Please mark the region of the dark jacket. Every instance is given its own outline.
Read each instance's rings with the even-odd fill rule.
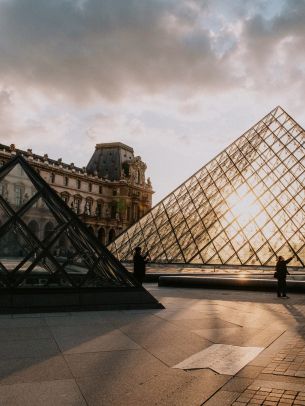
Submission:
[[[134,266],[134,276],[138,279],[143,280],[145,275],[146,265],[146,259],[145,259],[147,255],[142,255],[138,253],[135,253],[133,258]]]
[[[277,278],[280,279],[286,279],[286,275],[290,273],[288,272],[287,268],[287,264],[294,258],[292,257],[286,260],[279,260],[276,265]]]

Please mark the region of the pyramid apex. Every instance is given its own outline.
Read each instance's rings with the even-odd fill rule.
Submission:
[[[288,114],[284,108],[280,105],[278,105],[271,111],[273,112],[275,112],[279,111],[283,113]]]

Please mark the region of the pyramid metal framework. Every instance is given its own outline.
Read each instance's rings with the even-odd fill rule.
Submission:
[[[277,107],[159,203],[148,213],[115,240],[108,248],[122,261],[131,260],[134,248],[138,245],[149,251],[152,262],[244,266],[274,266],[277,256],[294,257],[290,265],[303,268],[305,260],[305,132],[281,107]]]
[[[103,292],[108,289],[112,292],[106,300],[107,304],[116,303],[118,298],[120,303],[124,305],[123,292],[137,292],[133,297],[128,299],[129,303],[145,303],[155,306],[157,302],[133,277],[123,266],[94,236],[62,200],[27,162],[23,157],[17,156],[0,169],[0,293],[6,290],[25,291],[29,289],[39,291],[65,290],[65,298],[71,291],[78,292],[73,303],[79,305],[79,292],[86,289],[89,294],[100,288],[99,295],[90,302],[90,294],[86,299],[82,298],[82,303],[103,304]],[[65,304],[65,299],[61,297],[62,303]],[[116,291],[120,295],[115,297]]]

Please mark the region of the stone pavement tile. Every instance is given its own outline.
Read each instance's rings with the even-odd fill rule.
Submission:
[[[274,356],[270,364],[265,367],[262,373],[280,375],[301,377],[305,377],[305,341],[303,337],[299,337],[297,332],[294,338],[287,338],[285,343],[282,347]]]
[[[301,377],[289,376],[281,375],[265,374],[262,373],[258,375],[256,379],[259,380],[269,381],[282,382],[292,383],[301,384],[305,385],[305,378]]]
[[[243,343],[243,345],[250,346],[256,346],[267,347],[271,344],[276,340],[284,333],[285,329],[275,329],[272,328],[268,329],[264,329],[254,334],[246,339]]]
[[[236,399],[237,399],[240,394],[241,393],[235,392],[231,392],[224,390],[220,390],[212,397],[207,401],[204,404],[204,406],[231,406]]]
[[[178,386],[186,382],[187,376],[182,372],[179,374],[173,374],[170,370],[162,374],[157,375],[156,380],[148,379],[149,385],[141,392],[142,387],[147,380],[145,377],[135,381],[135,376],[128,374],[120,374],[114,378],[113,375],[93,376],[77,378],[76,381],[88,405],[92,406],[107,405],[115,406],[128,405],[131,399],[131,404],[136,405],[144,402],[147,405],[158,405],[158,402],[164,391],[170,394],[174,392]],[[139,403],[139,396],[141,399],[141,403]]]
[[[249,405],[262,405],[266,406],[289,405],[304,405],[305,397],[305,392],[296,388],[289,388],[286,383],[282,383],[281,387],[279,387],[279,383],[273,383],[273,386],[265,383],[264,381],[256,381],[251,385],[244,391],[240,395],[232,405],[232,406]],[[298,388],[302,387],[298,384]]]
[[[22,383],[7,385],[0,385],[0,393],[1,405],[6,406],[87,406],[74,380],[56,380],[54,381],[50,381],[30,383]]]
[[[197,301],[191,304],[189,304],[187,308],[195,312],[199,312],[204,314],[203,315],[211,316],[217,317],[220,313],[220,311],[216,305],[209,305],[205,302],[197,300]],[[173,310],[178,309],[178,305],[176,308],[175,305],[171,305],[167,307],[167,310]]]
[[[264,349],[260,347],[244,347],[221,344],[214,344],[209,347],[195,354],[173,367],[186,370],[202,368],[209,368],[221,374],[234,375],[241,369],[260,352]]]
[[[63,316],[62,317],[52,316],[46,317],[43,319],[45,324],[49,326],[83,326],[100,324],[102,323],[109,322],[110,316],[105,316],[104,318],[92,315],[91,316],[87,314],[86,315],[78,316],[79,317],[75,316],[73,318],[72,313],[71,315]]]
[[[156,332],[160,330],[169,329],[173,330],[178,331],[178,327],[170,321],[165,320],[158,317],[153,317],[149,316],[144,318],[138,319],[140,318],[131,318],[128,320],[119,321],[116,319],[113,323],[123,332],[127,334],[146,335],[150,336],[151,334]]]
[[[56,341],[61,351],[66,354],[81,353],[89,352],[110,351],[118,350],[139,349],[139,345],[132,340],[120,331],[118,330],[114,330],[109,333],[102,334],[98,336],[57,336]]]
[[[272,362],[273,358],[272,356],[265,356],[264,354],[266,350],[265,350],[260,354],[253,360],[248,364],[252,366],[264,367],[268,366]]]
[[[260,328],[262,323],[258,316],[253,317],[253,314],[249,313],[243,313],[239,310],[227,309],[226,311],[222,311],[219,315],[218,317],[225,321],[229,323],[235,324],[243,327],[256,328]]]
[[[178,406],[193,405],[191,406],[201,405],[218,391],[229,378],[229,377],[219,375],[207,370],[200,374],[194,374],[188,371],[187,375],[181,383],[175,387],[170,387],[168,391],[163,391],[157,401],[158,406],[171,406],[173,405]],[[156,377],[151,381],[147,381],[130,396],[126,396],[127,404],[131,406],[137,404],[141,404],[141,399],[146,398],[148,391],[153,397],[153,390],[157,387],[158,382],[162,383],[163,379],[157,379],[160,377]],[[155,387],[151,388],[151,383]]]
[[[203,315],[203,317],[195,319],[190,318],[186,319],[171,319],[171,322],[176,325],[182,328],[189,330],[197,330],[209,328],[213,329],[231,327],[236,329],[236,325],[215,317],[204,317]]]
[[[183,360],[193,354],[204,349],[211,345],[211,342],[179,327],[171,323],[165,322],[159,325],[159,328],[152,329],[150,324],[145,327],[145,323],[137,324],[135,323],[125,328],[121,329],[124,333],[140,346],[148,351],[166,364],[172,366]]]
[[[187,308],[185,309],[170,310],[164,309],[166,310],[160,310],[159,312],[155,313],[155,316],[159,317],[166,320],[186,320],[193,319],[191,320],[201,319],[205,317],[204,313],[199,311]]]
[[[105,375],[112,378],[113,380],[117,380],[119,376],[123,374],[133,376],[136,383],[136,379],[148,379],[157,374],[168,370],[168,367],[143,349],[139,350],[131,350],[89,353],[75,354],[65,355],[66,361],[74,377],[99,376]]]
[[[254,381],[252,385],[257,387],[271,389],[277,389],[281,390],[286,389],[284,390],[290,391],[305,392],[305,390],[304,383],[298,382],[298,379],[293,382],[288,382],[284,380],[282,381],[274,381],[262,380],[258,379]]]
[[[162,406],[169,405],[200,405],[224,384],[227,378],[208,373],[200,376],[177,370],[169,370],[157,374],[149,379],[144,378],[140,379],[131,375],[119,376],[118,380],[114,379],[103,380],[103,377],[89,377],[76,379],[78,384],[87,402],[91,406],[106,405],[116,406],[154,405]]]
[[[0,365],[0,385],[8,384],[26,382],[45,381],[59,379],[69,379],[73,377],[63,357],[61,356],[55,356],[43,358],[21,358],[17,359],[1,360]]]
[[[229,323],[225,321],[215,317],[211,316],[212,317],[202,317],[199,319],[177,320],[171,320],[172,323],[179,327],[189,331],[190,330],[212,329],[225,328],[237,328],[236,324]]]
[[[240,377],[249,378],[254,379],[258,377],[264,368],[264,367],[259,366],[247,365],[237,373],[237,376]]]
[[[253,383],[253,379],[249,378],[239,377],[236,376],[231,379],[223,386],[222,390],[232,392],[243,392],[247,387]]]
[[[124,314],[117,315],[111,319],[111,324],[116,328],[118,328],[124,331],[124,329],[135,329],[144,328],[149,326],[153,329],[157,329],[160,326],[170,323],[164,319],[162,319],[153,315],[146,315],[142,313],[137,314],[133,313],[134,314],[128,314],[126,313]]]
[[[53,339],[37,339],[33,340],[20,340],[2,341],[0,347],[0,360],[7,359],[27,358],[28,357],[32,358],[39,357],[44,357],[53,356],[59,354],[59,350],[58,347]]]
[[[205,338],[214,343],[230,343],[227,341],[230,341],[230,337],[235,334],[241,333],[241,332],[243,328],[241,327],[236,327],[232,326],[234,327],[216,328],[206,328],[202,329],[192,330],[192,332],[200,336]]]
[[[97,323],[95,324],[89,324],[84,327],[84,325],[75,325],[77,324],[49,326],[49,328],[55,338],[56,339],[60,339],[63,337],[76,336],[80,338],[83,337],[84,339],[86,338],[98,336],[114,331],[115,329],[111,323],[105,323],[101,324]]]
[[[255,363],[261,359],[259,358],[266,358],[271,359],[276,356],[283,347],[291,337],[292,333],[290,331],[286,331],[282,334],[274,341],[253,361],[252,360],[251,364],[259,365]]]
[[[268,330],[259,328],[253,329],[255,328],[241,327],[230,328],[221,328],[193,330],[193,332],[210,340],[215,343],[219,343],[235,345],[267,347],[282,334],[284,330]]]
[[[32,339],[51,338],[52,334],[50,330],[47,326],[38,326],[34,327],[27,327],[5,328],[0,328],[0,341],[23,340],[28,339]]]

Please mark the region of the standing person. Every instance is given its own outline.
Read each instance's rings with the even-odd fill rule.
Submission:
[[[288,296],[286,296],[286,275],[290,273],[288,272],[287,268],[287,264],[294,258],[292,257],[286,260],[281,256],[279,256],[278,259],[276,266],[276,276],[278,281],[277,286],[277,296],[280,297],[288,298]]]
[[[142,255],[141,252],[142,250],[140,246],[135,247],[135,252],[133,257],[134,267],[134,276],[141,286],[145,277],[146,267],[147,260],[146,259],[148,256],[148,251],[147,253]]]

